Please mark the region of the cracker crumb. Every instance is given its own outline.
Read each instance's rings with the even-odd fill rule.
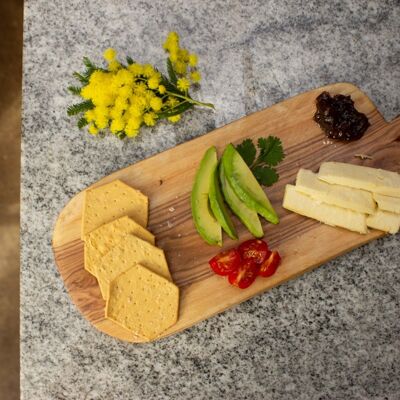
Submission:
[[[175,208],[173,207],[171,207],[167,210],[170,212],[174,212],[175,210]]]
[[[372,159],[372,156],[364,154],[355,154],[354,157],[357,157],[363,160],[368,159]]]
[[[168,228],[172,228],[174,226],[168,219],[167,224]]]

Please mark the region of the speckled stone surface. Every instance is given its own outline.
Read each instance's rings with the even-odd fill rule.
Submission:
[[[388,121],[400,113],[400,3],[396,1],[210,1],[99,1],[28,0],[25,7],[22,191],[21,338],[21,376],[22,398],[27,400],[48,399],[139,399],[336,399],[400,399],[400,235],[387,237],[343,256],[298,279],[285,284],[173,337],[149,345],[134,345],[120,342],[94,330],[71,303],[55,266],[51,249],[51,235],[56,216],[70,197],[104,175],[294,95],[331,82],[348,81],[355,83],[371,97]],[[204,83],[197,97],[215,103],[216,113],[200,110],[189,113],[177,127],[162,125],[145,132],[135,141],[121,141],[111,138],[100,140],[79,132],[64,111],[73,100],[66,92],[73,71],[81,68],[81,59],[85,54],[97,61],[105,47],[113,46],[139,60],[163,63],[164,57],[160,44],[169,30],[177,30],[182,36],[184,44],[200,54]]]

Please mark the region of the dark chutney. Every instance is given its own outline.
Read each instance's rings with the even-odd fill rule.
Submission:
[[[361,138],[370,125],[369,121],[365,114],[359,112],[355,109],[353,101],[350,96],[347,96],[339,94],[332,97],[327,91],[323,92],[317,97],[316,102],[317,110],[314,116],[314,120],[318,123],[328,138],[337,140],[346,141],[357,140]]]

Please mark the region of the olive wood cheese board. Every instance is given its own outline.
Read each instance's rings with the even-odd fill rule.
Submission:
[[[282,202],[285,184],[294,183],[299,167],[317,171],[323,161],[337,161],[381,168],[400,172],[400,117],[387,124],[370,99],[357,87],[348,83],[337,83],[304,93],[240,119],[207,134],[108,175],[92,185],[94,187],[119,179],[146,194],[150,200],[149,222],[148,229],[156,236],[156,245],[164,250],[174,282],[180,289],[180,301],[179,318],[176,324],[163,333],[162,337],[174,334],[223,311],[288,280],[296,277],[353,249],[384,235],[381,231],[371,230],[366,236],[338,228],[331,227],[282,209]],[[282,141],[286,157],[278,168],[280,178],[278,182],[265,190],[280,219],[279,225],[272,225],[262,219],[265,236],[270,248],[279,250],[282,257],[282,264],[271,278],[258,278],[250,288],[242,290],[230,285],[225,277],[217,276],[211,270],[207,261],[222,249],[207,245],[196,232],[192,219],[190,205],[190,196],[195,174],[205,150],[214,144],[218,148],[219,157],[228,143],[238,144],[246,138],[258,139],[270,135],[278,136]],[[74,196],[61,212],[56,223],[53,236],[53,247],[56,263],[67,290],[81,314],[99,330],[119,339],[131,342],[143,341],[131,332],[104,317],[105,302],[102,298],[96,279],[84,269],[84,247],[80,237],[83,196],[82,192]],[[358,141],[342,143],[328,140],[313,119],[316,108],[315,99],[323,91],[338,94],[351,95],[357,110],[367,115],[371,125],[363,137]],[[227,249],[253,237],[235,217],[234,222],[239,234],[239,241],[234,241],[224,235],[223,249]],[[363,159],[355,155],[367,155],[372,158]]]

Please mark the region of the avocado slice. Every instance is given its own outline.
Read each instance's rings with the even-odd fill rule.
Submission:
[[[250,169],[232,144],[229,144],[224,151],[222,158],[222,162],[227,180],[236,194],[248,207],[264,217],[265,219],[274,224],[279,223],[279,218],[262,188],[257,181]]]
[[[264,233],[261,225],[260,220],[256,212],[250,209],[245,203],[240,200],[230,185],[227,179],[226,180],[223,164],[220,164],[219,169],[219,173],[222,190],[224,195],[225,199],[232,210],[246,227],[255,237],[260,238],[264,236]]]
[[[222,195],[219,182],[218,173],[218,167],[217,165],[213,172],[213,176],[212,181],[210,185],[209,198],[211,209],[215,217],[222,227],[222,228],[228,235],[232,239],[238,239],[235,227],[232,221]]]
[[[211,184],[213,180],[213,173],[218,164],[217,153],[216,148],[212,145],[205,153],[200,163],[200,165],[195,177],[193,188],[191,194],[191,206],[194,223],[197,230],[201,237],[209,244],[222,246],[222,233],[221,226],[212,213],[209,204],[209,193]]]

